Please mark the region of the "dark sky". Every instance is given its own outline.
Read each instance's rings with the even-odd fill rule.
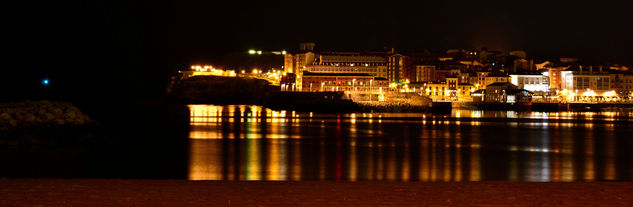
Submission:
[[[260,48],[266,50],[295,49],[299,42],[308,41],[316,42],[319,49],[334,50],[367,50],[394,47],[401,51],[439,51],[452,48],[476,49],[483,47],[501,50],[525,50],[531,58],[577,57],[589,62],[610,62],[633,63],[633,1],[540,1],[418,1],[410,2],[386,1],[371,3],[364,1],[298,1],[280,2],[260,1],[254,2],[232,1],[138,1],[73,0],[69,1],[31,1],[7,8],[16,12],[7,19],[10,37],[6,48],[12,52],[7,61],[12,69],[9,73],[14,84],[30,85],[44,76],[55,77],[61,91],[74,91],[68,94],[91,92],[116,97],[123,93],[161,94],[168,74],[193,63],[215,63],[230,52],[243,52],[250,48]]]

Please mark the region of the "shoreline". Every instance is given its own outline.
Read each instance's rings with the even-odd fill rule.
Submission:
[[[633,182],[585,182],[557,183],[487,181],[477,182],[345,182],[323,181],[201,181],[167,180],[69,179],[0,179],[0,206],[87,206],[91,205],[106,206],[224,206],[228,205],[249,206],[257,205],[262,206],[351,206],[450,206],[628,206],[633,204]]]

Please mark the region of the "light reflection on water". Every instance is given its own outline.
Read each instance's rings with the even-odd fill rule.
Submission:
[[[633,175],[631,167],[633,142],[628,137],[632,131],[630,126],[612,122],[616,120],[626,120],[630,117],[628,112],[530,112],[453,110],[452,114],[390,113],[365,113],[331,114],[302,113],[291,111],[276,111],[258,106],[233,106],[189,105],[191,119],[189,161],[189,180],[349,180],[453,181],[507,180],[516,181],[582,181],[605,180],[633,180]]]

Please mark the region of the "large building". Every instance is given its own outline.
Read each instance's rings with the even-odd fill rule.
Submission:
[[[524,89],[533,92],[549,92],[549,81],[548,77],[541,74],[512,74],[510,75],[511,79],[511,83],[515,85],[520,89]]]
[[[577,66],[561,72],[561,90],[564,90],[566,95],[570,101],[582,101],[599,99],[604,96],[611,96],[613,92],[613,89],[611,85],[611,77],[609,73],[601,70],[594,71],[592,66],[587,67]]]
[[[633,93],[633,74],[628,74],[623,76],[622,83],[621,83],[622,85],[620,89],[630,94],[632,91]]]
[[[446,80],[447,77],[454,76],[460,76],[461,72],[460,69],[452,68],[447,68],[443,69],[438,69],[434,70],[434,81],[441,81]]]
[[[406,70],[408,66],[407,56],[401,55],[403,54],[399,54],[395,53],[397,54],[393,54],[388,57],[388,63],[387,67],[388,71],[388,80],[393,83],[402,83],[408,77],[405,77],[406,71]]]
[[[509,83],[511,78],[503,73],[499,72],[477,72],[476,78],[475,87],[478,89],[485,89],[487,85],[500,82],[501,83]]]
[[[612,73],[610,73],[611,87],[612,89],[617,90],[623,93],[627,94],[633,91],[633,74],[628,73],[630,74],[619,72],[620,71],[616,71]]]
[[[385,98],[383,94],[389,89],[389,82],[386,78],[380,77],[376,77],[372,75],[364,73],[321,73],[303,72],[303,84],[302,91],[343,91],[346,95],[354,100],[366,100],[370,101],[372,100],[377,101]]]
[[[437,60],[433,61],[426,61],[412,66],[410,82],[427,82],[444,81],[449,76],[453,76],[464,77],[463,81],[460,77],[460,82],[465,83],[469,81],[465,78],[469,75],[462,76],[462,73],[466,71],[468,65],[463,64],[451,60],[447,61],[441,61]]]
[[[561,90],[562,77],[561,71],[563,71],[567,69],[569,67],[544,67],[543,69],[547,70],[546,76],[547,75],[549,79],[549,87],[551,91]]]
[[[284,71],[288,73],[295,73],[295,74],[306,68],[306,66],[312,64],[315,60],[315,54],[312,52],[302,52],[300,53],[293,53],[295,54],[287,53],[284,57]]]
[[[287,53],[284,57],[284,71],[287,73],[292,73],[296,75],[296,87],[301,89],[301,80],[302,76],[301,75],[308,65],[312,64],[315,60],[315,53],[311,52],[300,52],[295,54]]]
[[[414,82],[431,82],[436,81],[435,74],[435,70],[436,66],[434,65],[416,65],[415,68],[415,78],[411,81]]]
[[[473,92],[473,102],[501,103],[508,103],[512,104],[521,103],[527,103],[531,102],[532,98],[532,92],[522,89],[518,89],[517,86],[510,83],[504,82],[498,82],[488,85],[487,89],[481,89]]]
[[[314,52],[314,43],[301,43],[299,52],[290,52],[285,54],[284,59],[284,72],[295,74],[296,80],[296,88],[300,90],[304,87],[303,82],[303,72],[317,73],[340,74],[367,74],[373,77],[378,77],[387,78],[389,73],[388,68],[388,53],[384,52]]]
[[[434,100],[441,100],[462,101],[466,101],[471,100],[472,94],[475,90],[475,88],[473,85],[465,83],[460,83],[459,78],[455,76],[449,76],[443,81],[429,82],[424,84],[422,90],[422,94],[423,94]]]
[[[354,52],[332,52],[330,53],[322,53],[315,58],[315,61],[306,66],[304,71],[316,73],[362,73],[369,74],[373,76],[387,78],[387,59],[383,56],[369,54],[365,54]]]

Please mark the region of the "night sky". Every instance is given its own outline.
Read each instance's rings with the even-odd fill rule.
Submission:
[[[2,77],[2,93],[5,99],[29,98],[40,92],[40,82],[43,77],[49,77],[58,97],[64,99],[88,98],[99,99],[156,97],[163,93],[168,74],[192,64],[215,64],[228,54],[245,51],[251,48],[267,50],[295,49],[299,42],[316,42],[319,50],[375,50],[394,46],[398,51],[421,52],[426,49],[436,52],[453,48],[477,49],[484,47],[495,50],[525,50],[530,58],[539,59],[565,57],[577,57],[589,63],[633,63],[633,1],[592,1],[587,3],[575,1],[424,1],[407,2],[385,1],[376,3],[336,1],[296,1],[272,3],[268,1],[249,2],[235,1],[106,1],[92,0],[88,1],[39,1],[25,2],[6,8],[15,12],[6,19],[9,51]]]

